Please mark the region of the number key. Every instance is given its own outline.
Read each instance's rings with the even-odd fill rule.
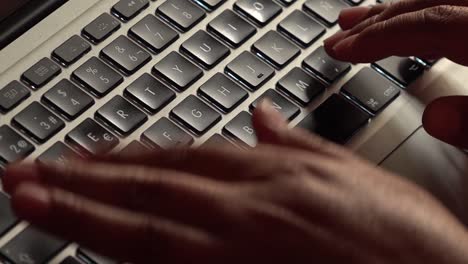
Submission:
[[[13,118],[12,122],[19,127],[36,140],[40,143],[44,143],[45,142],[59,131],[65,126],[65,123],[59,118],[39,103],[37,102],[33,102],[26,108]]]
[[[61,81],[47,92],[43,96],[42,100],[53,107],[68,119],[74,119],[82,113],[92,105],[94,104],[94,100],[88,95],[79,88],[74,85],[69,81],[64,79]]]
[[[101,51],[101,56],[108,61],[117,66],[117,68],[127,75],[133,74],[135,72],[148,62],[151,58],[150,54],[144,50],[124,36],[120,36]]]
[[[75,80],[80,84],[89,90],[98,97],[102,97],[108,93],[113,89],[123,82],[123,77],[116,72],[111,68],[95,57],[92,57],[86,62],[76,70],[73,72],[72,77]]]
[[[161,5],[160,5],[156,12],[160,16],[164,19],[168,21],[181,31],[186,32],[194,26],[206,16],[203,10],[193,4],[189,1],[185,0],[168,0]]]
[[[274,1],[268,0],[239,0],[235,3],[234,8],[261,26],[265,26],[269,22],[275,17],[281,13],[282,9],[279,5],[275,4]]]
[[[167,47],[177,39],[179,38],[178,33],[162,22],[153,15],[148,15],[140,21],[134,26],[129,30],[129,36],[131,37],[149,49],[154,53],[159,53]]]
[[[22,137],[12,129],[6,125],[0,126],[0,160],[7,163],[12,163],[23,159],[35,150],[34,146],[28,142]]]

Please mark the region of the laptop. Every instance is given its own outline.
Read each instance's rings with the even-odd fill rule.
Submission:
[[[75,0],[18,0],[0,2],[0,165],[0,172],[10,163],[22,160],[65,163],[69,157],[146,149],[165,149],[182,145],[197,147],[207,145],[228,144],[247,149],[254,147],[257,142],[250,115],[262,98],[270,98],[275,108],[289,120],[291,125],[305,128],[339,144],[345,145],[376,164],[395,171],[419,183],[434,193],[463,221],[467,219],[463,204],[463,172],[465,157],[462,152],[430,138],[420,127],[424,106],[436,97],[453,94],[466,94],[464,68],[446,60],[428,61],[423,58],[406,58],[392,57],[367,65],[355,65],[331,59],[322,48],[323,40],[338,30],[337,21],[341,9],[354,6],[375,4],[375,0]],[[73,243],[48,235],[16,219],[10,209],[7,195],[0,194],[0,258],[3,263],[75,263],[96,264],[115,263]]]

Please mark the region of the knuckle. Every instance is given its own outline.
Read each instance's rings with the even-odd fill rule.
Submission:
[[[421,12],[421,17],[422,21],[427,25],[430,30],[431,28],[432,27],[437,27],[444,26],[450,22],[454,15],[458,14],[460,10],[460,8],[455,6],[443,5],[442,6],[438,6],[429,8],[426,9]]]

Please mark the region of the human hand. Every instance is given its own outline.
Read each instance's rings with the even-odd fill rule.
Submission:
[[[342,11],[339,21],[341,27],[344,31],[338,33],[325,41],[325,47],[330,55],[340,60],[349,61],[357,63],[373,62],[391,56],[416,56],[429,59],[445,57],[461,64],[468,66],[468,54],[466,50],[468,43],[468,38],[465,32],[468,27],[468,0],[403,0],[367,7],[352,8]]]
[[[329,54],[336,59],[358,63],[364,63],[376,61],[391,56],[417,56],[422,58],[431,59],[445,57],[455,62],[468,66],[468,36],[466,32],[468,25],[468,0],[403,0],[384,4],[379,4],[372,7],[358,7],[345,10],[340,15],[339,23],[343,30],[325,41],[325,47]],[[438,99],[427,106],[423,118],[423,125],[428,133],[441,140],[458,147],[468,149],[468,97],[452,96]]]
[[[288,130],[286,123],[270,106],[262,103],[253,116],[260,144],[257,148],[247,151],[228,146],[202,149],[178,149],[125,156],[108,156],[93,160],[72,162],[65,167],[56,167],[49,165],[19,165],[8,168],[4,180],[5,188],[12,196],[12,204],[18,216],[52,233],[77,242],[105,255],[124,261],[139,263],[312,263],[467,263],[468,259],[466,230],[454,217],[427,193],[414,185],[358,158],[345,149],[298,129]]]

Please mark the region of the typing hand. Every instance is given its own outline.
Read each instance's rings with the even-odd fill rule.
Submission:
[[[373,62],[391,56],[417,56],[422,58],[431,59],[446,57],[460,64],[468,65],[468,54],[466,50],[468,39],[464,34],[468,25],[468,1],[464,0],[405,0],[392,3],[380,4],[370,7],[360,7],[347,9],[341,13],[339,23],[343,30],[325,41],[325,46],[330,55],[340,60],[355,62]]]
[[[428,59],[434,59],[445,57],[455,62],[468,66],[468,38],[466,32],[468,25],[468,0],[404,0],[398,2],[376,5],[372,7],[361,7],[351,8],[342,12],[339,22],[343,30],[325,41],[325,47],[328,53],[337,59],[357,63],[364,63],[376,61],[391,56],[416,56]],[[463,148],[468,149],[468,97],[453,96],[441,98],[433,102],[427,107],[423,119],[423,123],[427,132],[433,136],[450,144]]]
[[[345,149],[299,130],[288,130],[285,122],[268,104],[262,103],[254,114],[254,121],[261,145],[249,152],[227,146],[209,149],[181,149],[125,156],[111,156],[89,161],[77,161],[65,167],[18,165],[8,169],[4,181],[6,190],[12,194],[12,204],[18,216],[44,229],[119,260],[137,263],[312,263],[468,263],[468,238],[462,225],[428,194],[412,184],[361,160]]]

